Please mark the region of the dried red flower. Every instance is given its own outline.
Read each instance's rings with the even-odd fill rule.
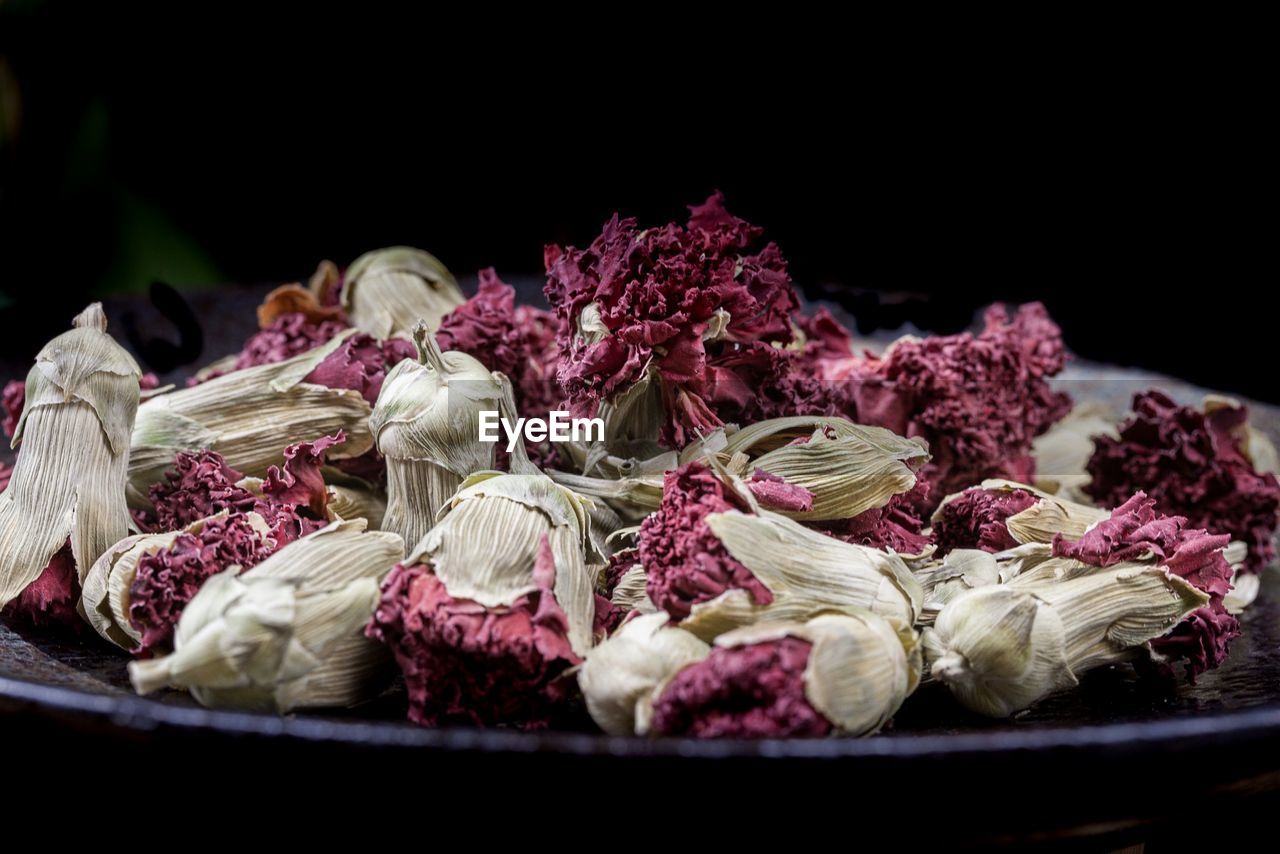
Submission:
[[[1019,544],[1010,534],[1006,525],[1006,519],[1031,507],[1039,500],[1034,494],[1022,489],[1002,490],[974,487],[964,491],[943,506],[939,517],[933,524],[933,532],[940,554],[945,554],[955,548],[978,549],[993,553],[1015,547]]]
[[[669,683],[654,703],[652,728],[655,733],[670,736],[757,738],[824,737],[833,731],[832,723],[808,702],[805,693],[805,672],[812,644],[800,639],[788,637],[782,639],[732,648],[715,648],[705,660],[684,667]]]
[[[56,627],[82,629],[88,627],[75,608],[80,596],[80,588],[75,561],[69,540],[52,558],[39,577],[20,592],[0,613],[8,622],[25,624],[39,628]]]

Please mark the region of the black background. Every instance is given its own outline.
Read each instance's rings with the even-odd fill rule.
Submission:
[[[1064,328],[1069,346],[1083,356],[1174,373],[1216,387],[1280,401],[1270,377],[1273,320],[1263,299],[1274,276],[1264,252],[1271,173],[1261,156],[1266,121],[1245,50],[1220,59],[1150,36],[1136,43],[950,43],[944,30],[926,40],[898,31],[875,53],[876,32],[857,31],[810,45],[760,19],[710,37],[670,28],[677,44],[590,34],[564,22],[512,39],[425,22],[350,32],[337,20],[266,34],[251,21],[149,21],[146,38],[124,39],[130,28],[67,13],[63,4],[19,4],[0,27],[0,48],[22,93],[22,134],[3,154],[0,289],[17,303],[4,310],[3,355],[25,360],[87,295],[100,291],[119,248],[118,197],[143,198],[200,251],[223,281],[256,282],[304,279],[321,257],[345,264],[365,249],[402,242],[432,250],[461,276],[491,264],[507,275],[539,273],[544,242],[588,243],[615,209],[655,224],[684,216],[684,207],[721,188],[731,211],[762,225],[781,246],[805,294],[844,301],[865,331],[911,323],[948,333],[969,325],[975,309],[991,300],[1044,300]],[[160,275],[144,267],[109,284],[140,291]]]

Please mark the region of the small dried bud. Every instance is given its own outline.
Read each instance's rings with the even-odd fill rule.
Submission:
[[[401,535],[411,550],[432,527],[441,509],[469,475],[494,468],[496,444],[478,441],[480,411],[505,411],[510,391],[504,376],[489,371],[479,361],[463,353],[441,352],[424,324],[419,324],[413,332],[420,358],[401,362],[389,374],[368,422],[380,453],[386,458],[388,504],[382,527]]]
[[[1079,539],[1089,527],[1107,518],[1107,511],[1049,495],[1031,486],[1004,480],[987,480],[980,485],[946,497],[933,515],[933,528],[940,553],[955,548],[975,548],[997,553],[1027,543],[1050,543],[1059,535],[1072,540]]]
[[[652,731],[659,734],[704,737],[767,737],[822,736],[830,734],[867,735],[880,730],[919,683],[920,653],[915,634],[909,627],[866,611],[852,611],[847,614],[824,614],[803,623],[766,623],[740,629],[717,638],[716,649],[700,661],[685,666],[652,693]]]
[[[627,735],[647,732],[655,691],[684,666],[703,659],[712,649],[706,643],[680,628],[667,625],[669,617],[664,611],[636,617],[627,622],[607,640],[589,651],[578,672],[578,682],[593,720],[608,734]]]
[[[440,261],[425,251],[407,247],[393,247],[366,253],[354,261],[346,271],[340,293],[340,303],[352,325],[379,339],[408,333],[422,320],[432,329],[438,328],[442,318],[465,301],[454,277]]]
[[[145,694],[167,686],[187,688],[203,705],[284,712],[301,707],[349,706],[367,698],[382,685],[386,669],[385,650],[363,636],[362,629],[377,605],[379,579],[403,557],[403,544],[395,534],[365,531],[363,520],[336,523],[290,544],[242,575],[235,566],[207,581],[184,611],[175,635],[175,652],[161,658],[130,663],[129,673],[137,692]]]

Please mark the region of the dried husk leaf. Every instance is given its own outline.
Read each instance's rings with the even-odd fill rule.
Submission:
[[[583,655],[593,642],[594,600],[594,575],[587,565],[602,562],[592,553],[588,534],[590,501],[558,485],[544,475],[485,472],[469,477],[442,511],[441,519],[410,552],[406,565],[429,563],[451,597],[472,600],[487,607],[507,606],[538,589],[532,574],[541,540],[546,535],[555,561],[554,594],[569,623],[568,640],[575,653]]]
[[[1009,583],[972,590],[949,602],[924,634],[925,655],[932,676],[945,683],[961,703],[972,710],[992,717],[1005,717],[1054,692],[1075,685],[1080,674],[1099,666],[1120,662],[1140,653],[1150,640],[1162,636],[1193,611],[1209,602],[1207,595],[1157,566],[1125,563],[1102,569],[1080,564],[1083,570],[1061,570],[1058,581],[1039,581],[1023,576]]]
[[[611,604],[625,611],[637,611],[643,614],[651,614],[658,610],[647,594],[647,575],[642,564],[636,563],[626,570],[616,584],[611,596]]]
[[[845,612],[852,608],[865,608],[883,616],[895,618],[911,626],[922,603],[923,589],[898,555],[843,542],[810,529],[784,516],[764,510],[755,515],[732,511],[707,515],[706,523],[735,559],[744,565],[774,595],[771,604],[757,605],[745,589],[729,590],[714,599],[695,605],[681,626],[708,640],[739,626],[765,621],[803,621],[821,612]]]
[[[11,444],[21,448],[7,488],[0,495],[0,608],[40,576],[56,552],[69,540],[81,579],[96,559],[127,534],[130,520],[124,498],[130,434],[138,407],[138,364],[106,332],[106,320],[99,303],[93,303],[74,319],[74,328],[54,338],[39,353],[27,378],[25,404]]]
[[[995,556],[982,550],[970,549],[954,549],[946,555],[941,564],[915,573],[925,590],[920,623],[932,623],[938,614],[947,603],[968,590],[1000,583],[1000,567]]]
[[[380,490],[340,484],[328,484],[327,488],[329,495],[329,502],[326,509],[332,518],[347,520],[360,518],[366,520],[370,530],[380,530],[386,512],[387,502],[386,497]]]
[[[441,508],[471,473],[493,469],[497,444],[478,441],[481,410],[505,412],[510,385],[502,374],[488,371],[479,361],[461,352],[441,352],[425,324],[418,324],[413,333],[420,359],[402,361],[389,372],[369,419],[369,427],[387,466],[387,506],[382,528],[400,534],[411,549],[432,527]]]
[[[131,662],[128,669],[136,690],[144,695],[167,685],[187,688],[198,701],[207,706],[286,712],[299,707],[348,706],[366,699],[383,684],[390,660],[384,648],[362,634],[378,600],[380,578],[404,557],[403,543],[396,534],[366,531],[363,519],[336,523],[288,545],[242,575],[235,566],[207,581],[185,609],[175,632],[175,652],[158,659]]]
[[[1102,435],[1118,438],[1117,417],[1107,406],[1094,401],[1080,402],[1064,419],[1055,424],[1046,432],[1033,440],[1032,456],[1035,461],[1036,486],[1050,494],[1085,505],[1092,505],[1092,499],[1083,489],[1092,480],[1085,467],[1095,450],[1094,437]]]
[[[222,455],[228,465],[251,476],[264,477],[269,467],[279,463],[281,449],[302,437],[319,437],[344,431],[346,442],[327,451],[329,460],[357,457],[373,448],[373,438],[368,426],[370,407],[358,391],[330,388],[301,381],[353,333],[348,330],[321,346],[286,361],[234,371],[197,386],[182,389],[150,399],[139,408],[129,458],[129,505],[142,510],[150,506],[148,491],[153,484],[159,482],[179,451],[212,450]]]
[[[391,247],[366,253],[354,261],[347,269],[340,294],[340,303],[354,327],[379,339],[410,332],[418,322],[423,321],[432,329],[437,329],[442,318],[466,301],[454,277],[440,261],[425,251],[409,247]]]
[[[632,618],[609,638],[587,652],[577,676],[590,715],[600,728],[610,735],[644,734],[648,731],[657,690],[686,665],[702,660],[711,651],[709,645],[681,628],[667,625],[669,617],[664,611]]]

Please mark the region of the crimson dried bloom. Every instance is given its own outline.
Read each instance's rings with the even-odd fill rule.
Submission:
[[[731,648],[716,648],[702,661],[686,666],[671,680],[654,703],[652,730],[659,734],[704,738],[733,737],[742,738],[821,737],[829,735],[833,729],[831,722],[809,703],[805,693],[805,671],[813,644],[797,638],[787,637],[777,640]]]
[[[1060,331],[1040,303],[1022,305],[1011,318],[1001,304],[989,307],[984,316],[984,329],[980,333],[900,339],[881,356],[837,355],[844,345],[821,345],[807,368],[826,382],[843,385],[849,404],[848,416],[858,423],[880,426],[904,436],[926,438],[933,458],[922,471],[935,486],[935,495],[944,496],[987,478],[1000,477],[1026,482],[1035,470],[1030,454],[1032,440],[1070,410],[1070,396],[1052,390],[1047,380],[1064,367],[1066,354]]]
[[[772,345],[791,341],[790,316],[797,304],[783,257],[774,243],[752,252],[762,231],[727,213],[718,192],[691,210],[687,226],[673,224],[641,230],[634,219],[614,216],[587,250],[547,246],[544,257],[548,278],[546,295],[560,323],[559,346],[563,356],[558,376],[575,414],[594,415],[600,403],[638,384],[651,370],[661,379],[666,415],[661,438],[671,447],[681,447],[699,431],[706,431],[736,417],[757,400],[757,390],[772,385],[790,365],[786,354]],[[593,314],[590,330],[581,328],[584,312]]]
[[[988,489],[974,487],[966,490],[942,506],[940,516],[933,524],[933,531],[940,555],[957,548],[978,549],[993,553],[1016,547],[1020,543],[1011,536],[1006,524],[1008,518],[1035,505],[1039,499],[1030,492],[1020,489]]]
[[[221,511],[243,512],[252,509],[257,499],[247,490],[237,485],[244,478],[244,474],[227,465],[223,457],[215,452],[206,450],[197,452],[179,452],[175,458],[172,469],[166,472],[163,480],[151,487],[149,496],[154,508],[153,518],[147,519],[146,529],[166,531],[176,530]]]
[[[926,504],[931,488],[929,482],[917,474],[916,484],[910,491],[893,496],[884,507],[869,509],[848,520],[817,526],[830,535],[847,542],[879,549],[889,549],[901,555],[919,555],[934,542],[932,537],[921,532],[926,526],[924,517],[915,509]]]
[[[1119,439],[1103,436],[1095,437],[1095,452],[1087,467],[1092,482],[1084,489],[1102,505],[1117,505],[1139,490],[1144,491],[1163,512],[1186,517],[1190,526],[1229,535],[1249,546],[1245,570],[1259,572],[1276,556],[1273,541],[1280,504],[1280,484],[1272,473],[1258,473],[1244,451],[1246,407],[1220,407],[1207,413],[1178,405],[1165,394],[1153,390],[1134,396],[1133,414],[1120,425]]]
[[[409,719],[423,725],[466,723],[484,726],[513,725],[528,729],[542,729],[563,720],[576,685],[564,672],[581,661],[568,642],[568,620],[554,596],[555,563],[550,546],[544,534],[533,575],[538,591],[521,596],[509,606],[487,607],[476,602],[450,596],[442,581],[426,565],[396,566],[384,581],[380,603],[365,633],[390,647],[403,674],[409,696]]]
[[[1185,660],[1188,678],[1193,682],[1203,671],[1219,666],[1228,655],[1231,641],[1241,633],[1238,621],[1226,611],[1222,598],[1231,590],[1233,571],[1223,552],[1230,540],[1228,535],[1216,535],[1190,527],[1186,517],[1158,514],[1154,500],[1139,492],[1114,510],[1109,519],[1097,523],[1077,542],[1067,542],[1061,534],[1054,536],[1053,555],[1072,558],[1099,567],[1153,556],[1170,571],[1210,596],[1210,602],[1184,620],[1169,634],[1151,642],[1152,647],[1167,662]]]
[[[748,488],[765,508],[780,511],[805,512],[812,510],[814,498],[814,493],[803,487],[789,483],[785,479],[756,468],[747,484]]]
[[[381,342],[364,333],[357,333],[351,336],[323,360],[303,380],[334,389],[351,389],[359,392],[370,405],[375,404],[388,371],[402,360],[417,356],[413,342],[403,338],[389,338]]]
[[[300,311],[278,315],[265,327],[252,335],[245,343],[229,371],[215,371],[189,380],[187,384],[192,385],[209,380],[228,372],[241,370],[255,366],[278,363],[316,348],[348,328],[346,323],[336,320],[313,320]]]
[[[654,604],[677,619],[686,619],[695,604],[712,600],[729,589],[746,589],[756,604],[765,605],[773,601],[772,593],[742,564],[731,556],[728,550],[706,525],[705,519],[710,514],[745,508],[714,473],[698,461],[665,473],[663,496],[658,509],[642,522],[638,539],[639,556],[647,574],[647,591]]]
[[[87,625],[77,613],[76,605],[80,597],[80,588],[75,560],[69,540],[52,558],[39,577],[25,588],[0,611],[0,616],[11,622],[19,622],[36,627],[50,627],[54,626],[82,628]]]
[[[147,654],[159,647],[171,647],[174,630],[184,609],[208,579],[232,565],[237,565],[244,571],[259,563],[276,549],[276,542],[261,535],[243,513],[208,519],[197,533],[181,532],[168,548],[139,557],[130,592],[129,618],[131,625],[143,636],[137,654]]]
[[[554,314],[532,306],[516,305],[514,288],[502,281],[492,267],[480,271],[478,292],[442,319],[436,338],[441,350],[463,352],[479,360],[490,370],[499,371],[511,379],[518,409],[522,415],[543,417],[558,404],[561,396],[555,373],[559,362],[556,341],[558,325]]]

